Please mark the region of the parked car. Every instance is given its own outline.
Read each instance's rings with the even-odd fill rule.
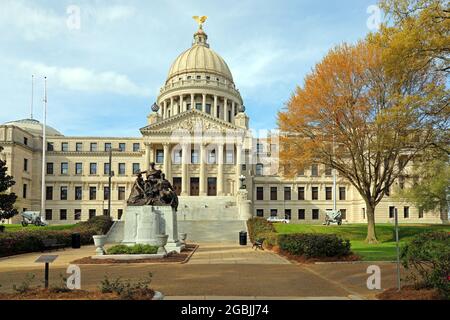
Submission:
[[[268,222],[273,223],[280,223],[289,224],[290,222],[290,220],[288,219],[277,217],[269,217],[267,220]]]

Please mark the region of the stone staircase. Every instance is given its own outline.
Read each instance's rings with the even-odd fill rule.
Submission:
[[[236,205],[236,198],[232,196],[210,197],[179,197],[178,217],[178,221],[235,221],[239,219],[238,209]]]

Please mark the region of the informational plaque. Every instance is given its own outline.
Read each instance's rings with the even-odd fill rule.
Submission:
[[[42,255],[34,262],[37,263],[51,263],[55,261],[58,256],[59,255]]]

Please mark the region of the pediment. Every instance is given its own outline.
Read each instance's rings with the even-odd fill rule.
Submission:
[[[222,132],[228,130],[243,130],[232,124],[194,109],[193,110],[189,110],[145,127],[140,129],[142,134],[158,132],[161,133],[171,133],[177,130],[184,130],[191,133],[199,130],[208,131],[215,131]]]

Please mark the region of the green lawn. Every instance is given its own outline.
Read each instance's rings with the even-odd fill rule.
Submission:
[[[396,259],[396,246],[394,240],[394,227],[390,224],[380,224],[376,225],[377,236],[380,243],[376,245],[365,244],[365,240],[367,228],[367,224],[353,224],[338,226],[306,225],[293,224],[275,224],[276,231],[281,234],[300,233],[319,233],[336,234],[351,241],[352,251],[361,256],[364,261],[388,261]],[[399,233],[401,245],[410,240],[414,235],[425,232],[432,231],[445,231],[450,232],[450,225],[399,225]]]
[[[72,229],[75,225],[76,224],[66,225],[54,225],[42,227],[38,227],[33,225],[29,225],[26,227],[24,227],[20,224],[4,224],[5,228],[6,226],[5,232],[15,232],[25,230],[23,231],[30,230],[63,230]]]

